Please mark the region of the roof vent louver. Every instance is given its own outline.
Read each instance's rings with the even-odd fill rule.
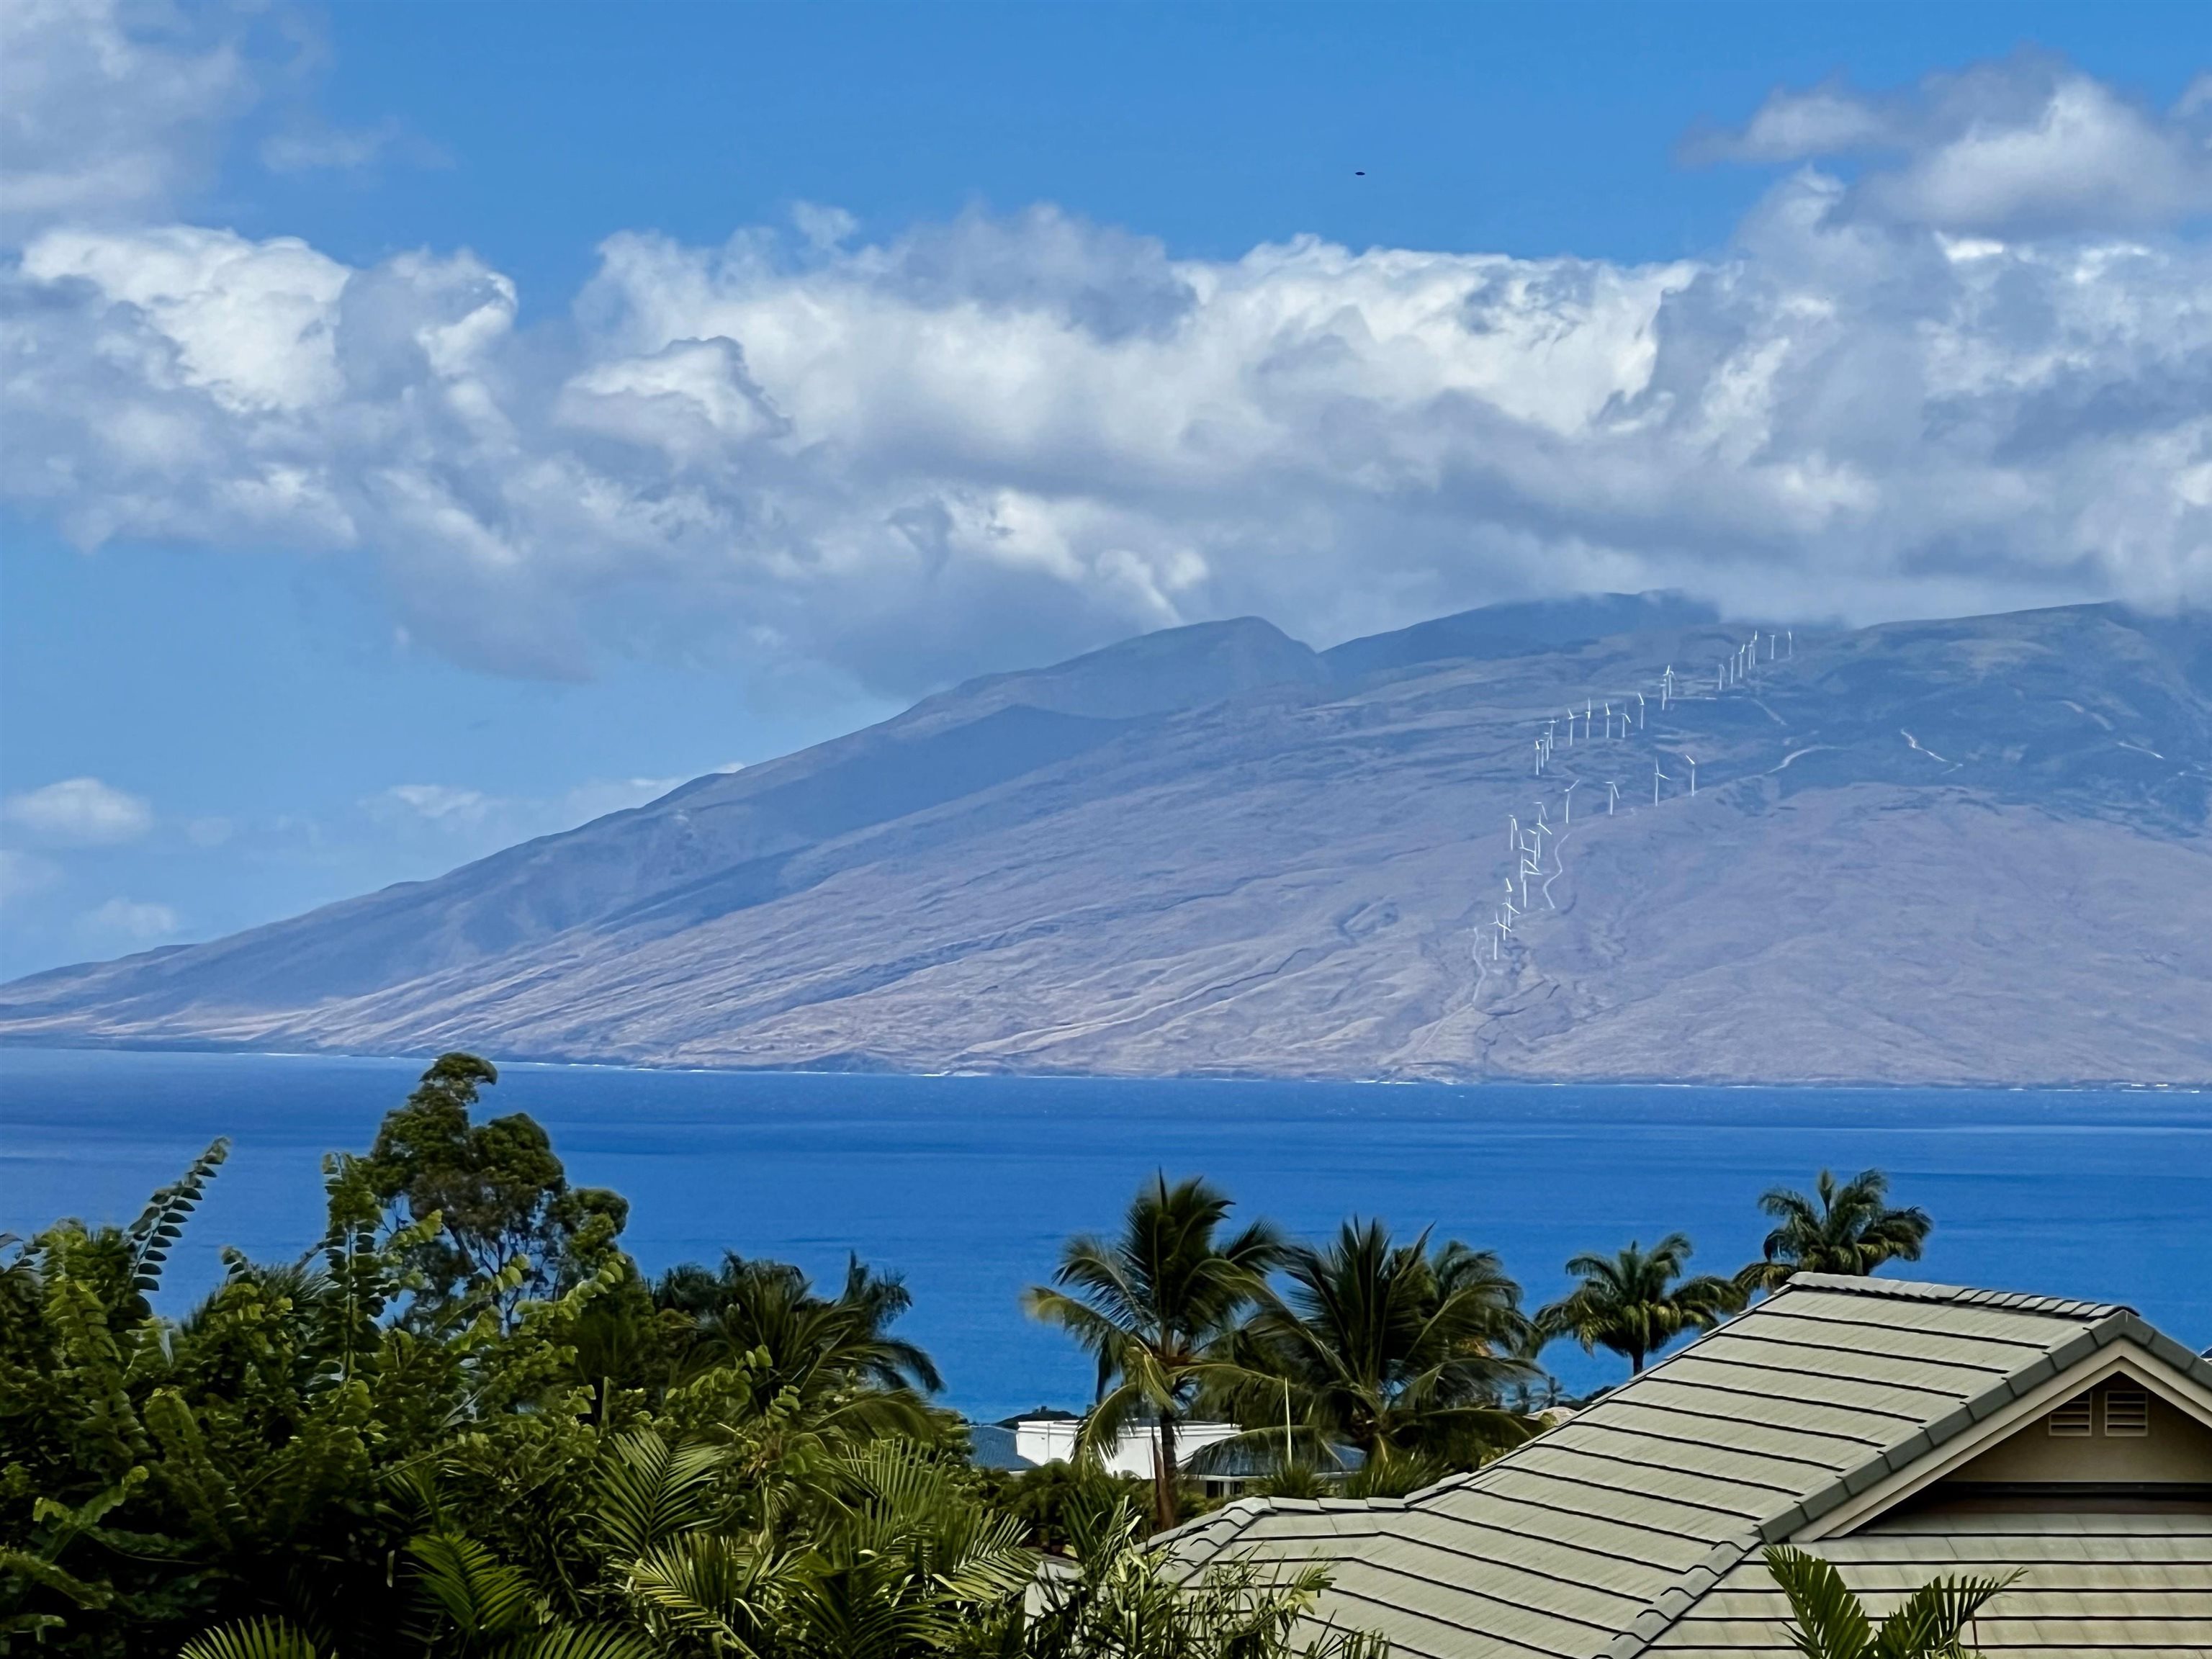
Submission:
[[[2142,1437],[2149,1434],[2148,1395],[2143,1389],[2111,1388],[2104,1394],[2104,1432],[2107,1437]]]
[[[2093,1435],[2092,1395],[2086,1394],[2053,1410],[2046,1419],[2049,1435],[2055,1437],[2089,1437]]]

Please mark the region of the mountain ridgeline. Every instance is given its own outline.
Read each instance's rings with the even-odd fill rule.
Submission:
[[[26,1042],[422,1053],[461,1047],[507,1056],[655,1065],[1416,1079],[2050,1084],[2212,1082],[2212,619],[2088,606],[1844,631],[1753,631],[1668,595],[1486,608],[1316,653],[1256,618],[1168,629],[1042,669],[970,681],[880,725],[468,865],[224,939],[34,975],[0,988],[0,1038]]]

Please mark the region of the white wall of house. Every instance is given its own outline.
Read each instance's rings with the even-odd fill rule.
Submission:
[[[1074,1462],[1080,1422],[1073,1419],[1036,1419],[1018,1420],[1014,1432],[1016,1455],[1037,1467],[1054,1462]],[[1148,1480],[1154,1476],[1157,1451],[1157,1437],[1150,1425],[1125,1428],[1102,1462],[1109,1473]],[[1176,1431],[1176,1462],[1182,1467],[1196,1449],[1234,1437],[1240,1431],[1234,1424],[1193,1421],[1178,1425]]]

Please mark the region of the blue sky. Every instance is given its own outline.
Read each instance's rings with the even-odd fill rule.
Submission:
[[[1680,585],[1751,614],[1868,617],[2118,596],[2155,605],[2211,598],[2211,35],[2201,7],[349,5],[239,9],[24,1],[7,12],[3,299],[10,332],[0,495],[0,830],[8,853],[2,972],[210,936],[454,862],[880,716],[933,686],[1176,622],[1257,611],[1317,643],[1486,600],[1571,590]]]

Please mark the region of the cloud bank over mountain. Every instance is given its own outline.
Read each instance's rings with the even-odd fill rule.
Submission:
[[[356,556],[376,564],[398,623],[433,649],[509,674],[577,678],[603,653],[830,665],[879,694],[910,694],[1000,661],[1011,636],[1036,661],[1140,629],[1258,611],[1318,645],[1486,600],[1582,591],[1674,588],[1750,615],[1925,616],[2113,597],[2151,606],[2212,599],[2212,183],[2203,86],[2171,111],[2148,110],[2063,64],[2021,58],[1877,98],[1836,86],[1777,94],[1741,132],[1692,139],[1701,158],[1793,165],[1720,251],[1650,266],[1286,240],[1227,260],[1177,258],[1153,240],[1041,205],[860,239],[833,206],[697,247],[639,230],[608,239],[596,274],[556,322],[521,325],[516,283],[464,249],[421,250],[356,268],[302,241],[164,219],[180,187],[155,160],[201,154],[210,125],[246,97],[232,42],[152,38],[95,13],[113,49],[94,52],[41,5],[10,9],[10,118],[23,131],[60,131],[93,90],[133,117],[72,179],[64,143],[15,146],[40,205],[0,274],[10,422],[0,494],[88,546],[125,538]]]

